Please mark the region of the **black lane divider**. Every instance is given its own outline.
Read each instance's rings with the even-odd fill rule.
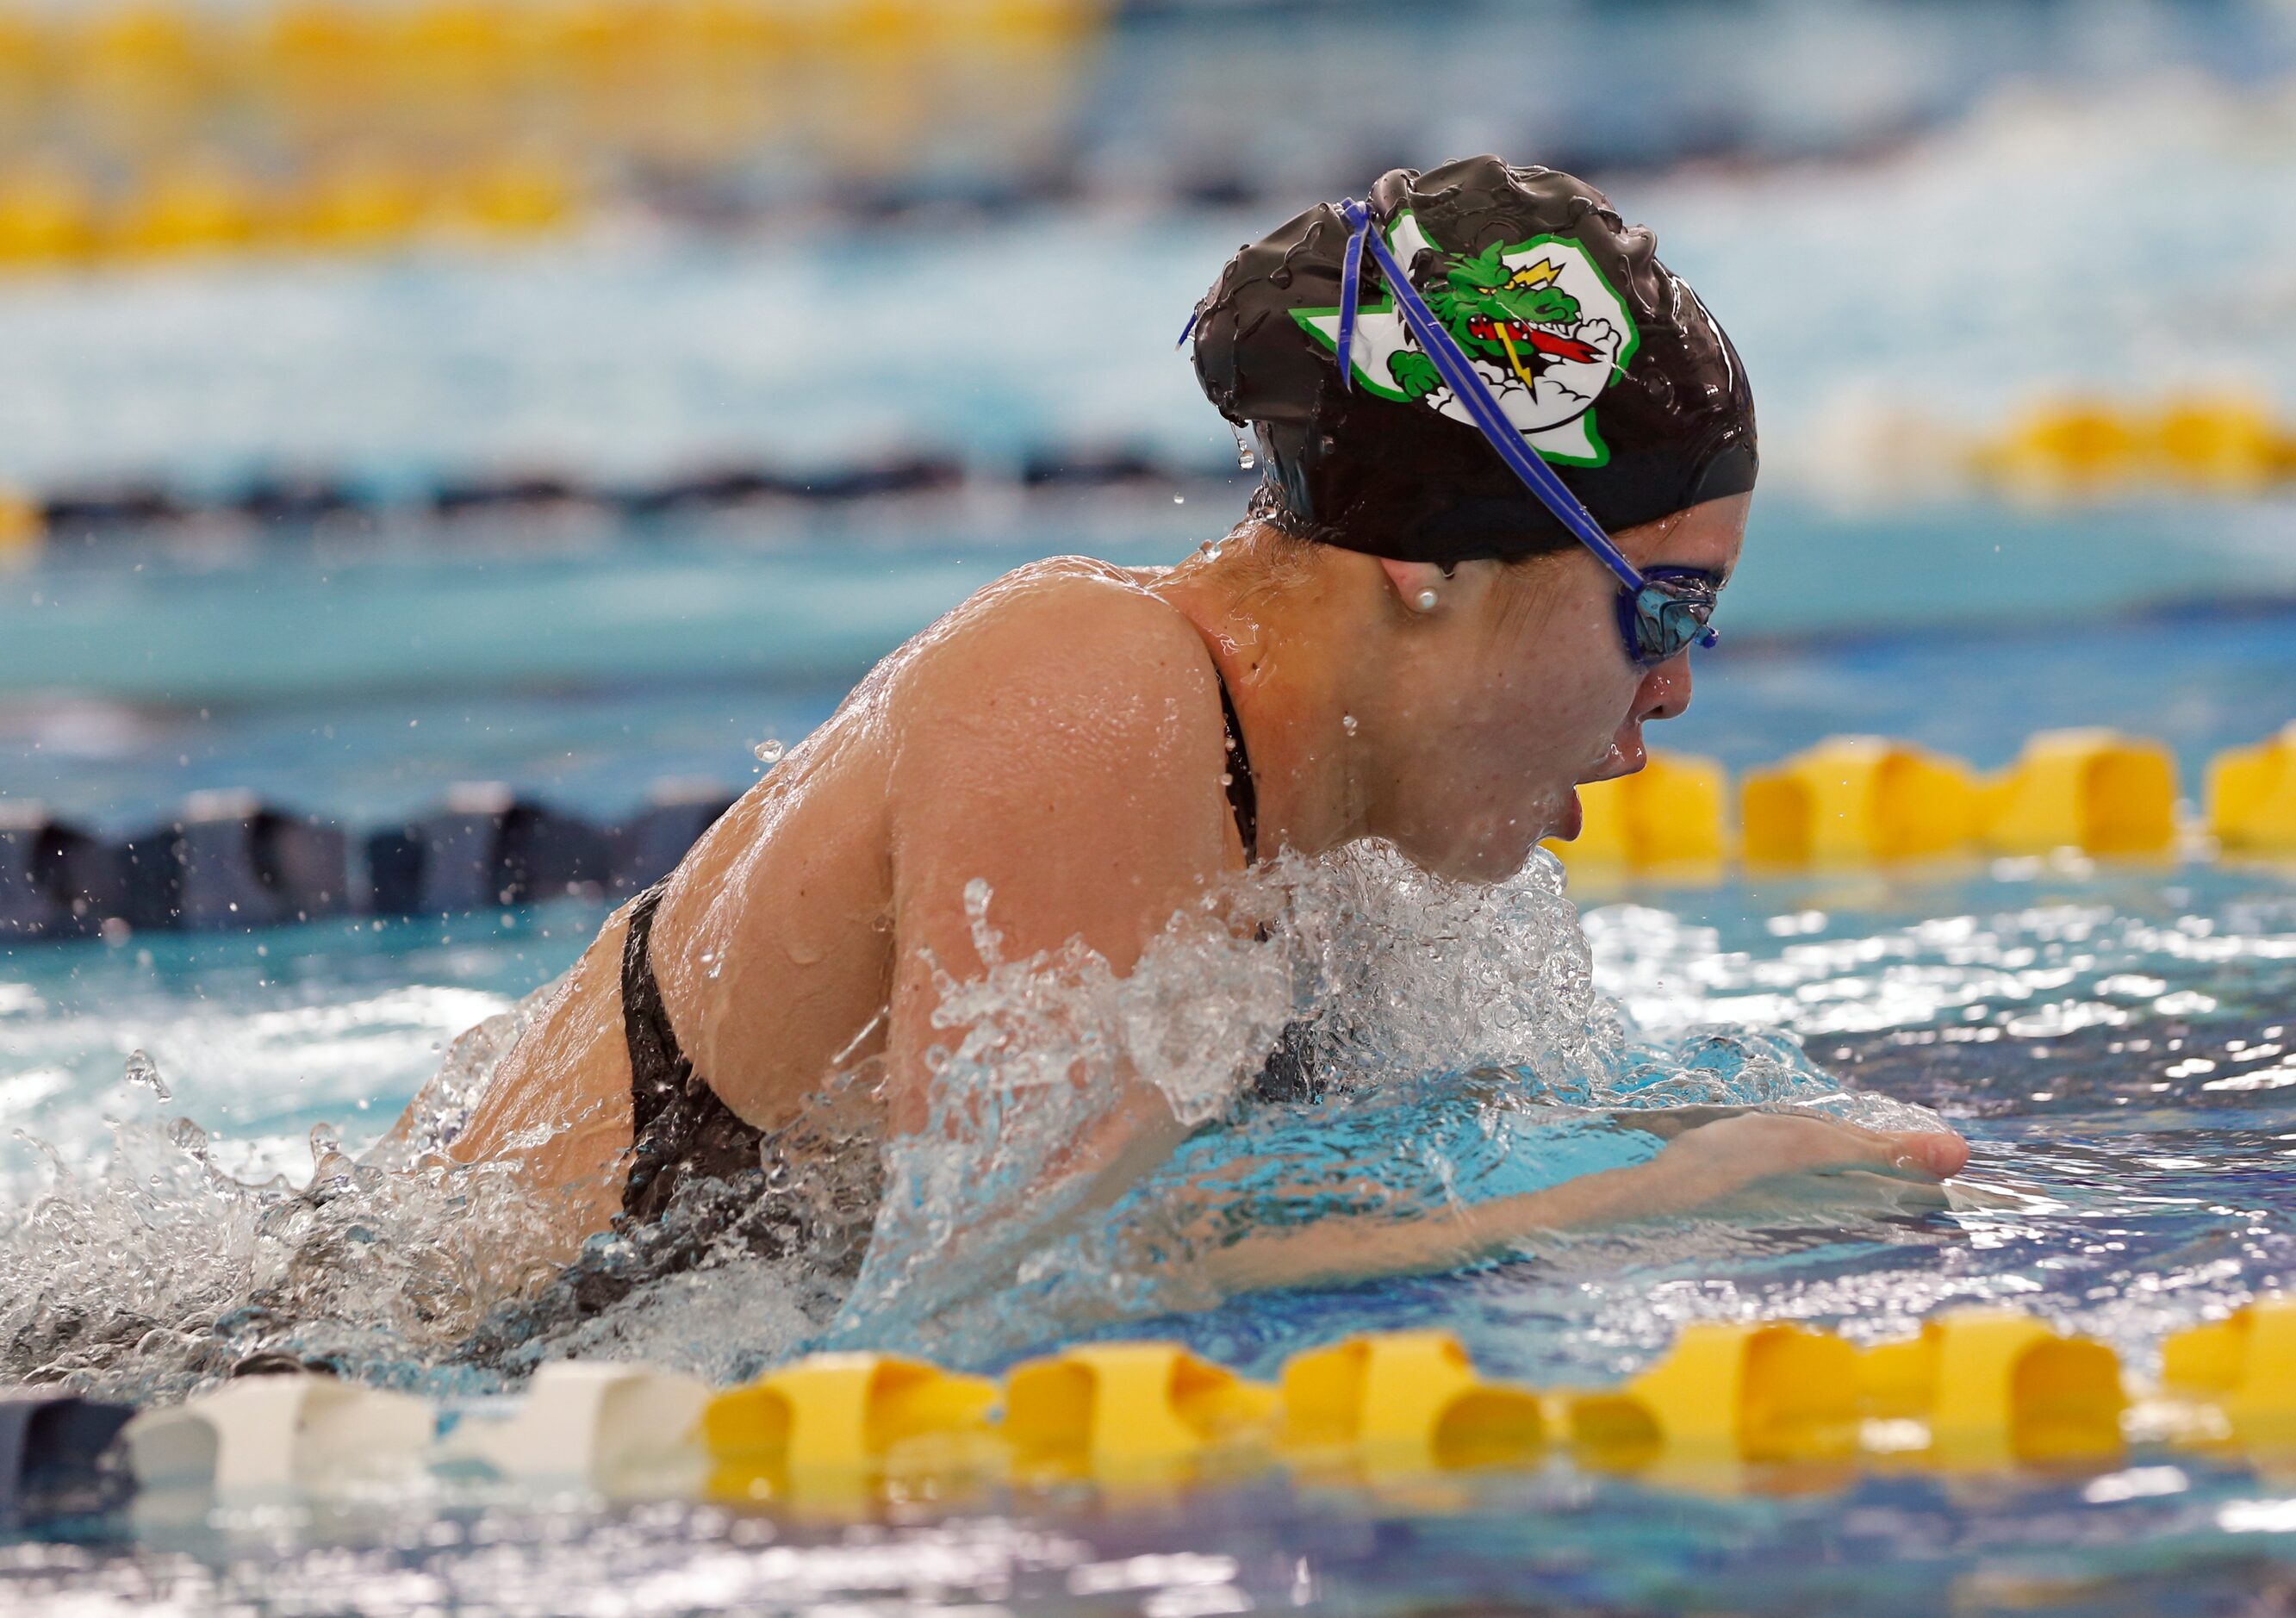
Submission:
[[[355,834],[334,819],[299,814],[243,793],[197,793],[172,821],[111,842],[33,809],[0,821],[0,942],[116,937],[141,931],[228,933],[348,916],[425,917],[520,906],[571,894],[601,898],[633,894],[666,875],[736,798],[716,783],[663,782],[629,818],[603,825],[488,783],[454,788],[444,805],[408,824]]]
[[[1031,451],[1013,465],[973,468],[946,456],[921,452],[801,472],[750,464],[713,467],[642,484],[600,484],[573,474],[548,472],[447,478],[418,491],[374,489],[354,479],[320,474],[261,476],[228,491],[195,493],[149,480],[124,480],[35,491],[29,503],[48,543],[84,543],[209,530],[219,524],[291,534],[343,523],[452,524],[587,511],[631,522],[780,505],[845,506],[873,500],[952,497],[971,489],[1009,489],[1030,496],[1189,486],[1238,478],[1237,469],[1210,463],[1177,463],[1133,448],[1070,445]]]

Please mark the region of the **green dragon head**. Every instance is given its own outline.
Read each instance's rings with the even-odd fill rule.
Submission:
[[[1446,280],[1427,291],[1427,304],[1468,351],[1504,361],[1508,356],[1502,326],[1519,351],[1529,340],[1528,326],[1575,325],[1581,311],[1578,300],[1556,284],[1558,267],[1547,259],[1519,270],[1504,262],[1501,246],[1495,244],[1479,254],[1452,258]]]

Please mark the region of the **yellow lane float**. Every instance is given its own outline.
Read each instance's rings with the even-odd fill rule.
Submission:
[[[2042,854],[2066,847],[2110,857],[2169,853],[2176,842],[2177,766],[2166,745],[2103,728],[2046,731],[2030,738],[2013,766],[1982,789],[1980,809],[1986,846],[2002,854]]]
[[[38,505],[0,486],[0,566],[29,560],[39,551],[45,538],[45,517]]]
[[[1589,1464],[1608,1469],[1636,1469],[1666,1456],[1696,1461],[1762,1463],[1841,1459],[1855,1453],[1858,1426],[1856,1350],[1837,1337],[1789,1324],[1702,1323],[1685,1326],[1668,1356],[1620,1391],[1563,1394],[1573,1445]]]
[[[2013,494],[2043,500],[2095,499],[2169,486],[2222,496],[2252,496],[2296,473],[2296,439],[2277,419],[2269,403],[2251,392],[2226,391],[2179,395],[2155,407],[2129,410],[2114,401],[2092,398],[2062,399],[2030,407],[1972,456],[1972,471]]]
[[[766,1498],[787,1491],[793,1479],[865,1480],[907,1466],[926,1469],[981,1466],[992,1457],[988,1413],[999,1396],[996,1384],[988,1379],[952,1373],[914,1359],[865,1352],[814,1355],[710,1400],[703,1413],[701,1432],[713,1464],[709,1491],[722,1498]]]
[[[1268,1435],[1278,1409],[1276,1389],[1247,1380],[1173,1343],[1144,1342],[1082,1344],[1013,1367],[1006,1376],[1003,1429],[1018,1471],[1060,1475],[1164,1475],[1223,1450]]]
[[[1916,1338],[1869,1347],[1856,1358],[1862,1407],[1868,1417],[1885,1421],[1915,1421],[1927,1427],[1927,1446],[1906,1446],[1930,1464],[1956,1468],[2102,1461],[2117,1455],[2122,1447],[2121,1416],[2128,1403],[2116,1356],[2109,1347],[2089,1340],[2059,1335],[2030,1318],[2005,1310],[1969,1310],[1947,1312],[1926,1321]]]
[[[2164,1345],[2162,1381],[2168,1392],[2216,1406],[2227,1417],[2234,1437],[2252,1447],[2296,1448],[2296,1299],[2277,1295],[2260,1299],[2222,1321],[2194,1327],[2171,1336]]]
[[[2244,1451],[2261,1466],[2296,1453],[2296,1298],[2274,1294],[2166,1341],[2159,1392],[2132,1405],[2114,1350],[2006,1309],[1956,1309],[1931,1316],[1913,1338],[1857,1349],[1838,1335],[1785,1322],[1693,1323],[1651,1367],[1620,1388],[1547,1392],[1485,1380],[1455,1335],[1434,1330],[1364,1334],[1291,1356],[1277,1387],[1250,1382],[1171,1342],[1087,1343],[1017,1366],[997,1384],[910,1359],[869,1353],[816,1354],[728,1392],[641,1365],[558,1361],[541,1367],[522,1395],[463,1408],[440,1438],[428,1402],[311,1375],[243,1379],[184,1405],[139,1415],[123,1432],[131,1468],[163,1515],[193,1497],[284,1488],[320,1492],[432,1471],[589,1487],[611,1496],[687,1496],[783,1504],[834,1517],[867,1513],[892,1498],[989,1500],[999,1484],[1089,1482],[1113,1493],[1245,1475],[1280,1460],[1300,1480],[1396,1491],[1434,1508],[1460,1499],[1470,1469],[1537,1466],[1562,1441],[1582,1466],[1701,1492],[1824,1489],[1848,1481],[1856,1465],[1948,1474],[2121,1466],[2132,1441]]]
[[[1698,757],[1652,753],[1642,772],[1611,780],[1585,784],[1578,789],[1585,817],[1581,834],[1571,842],[1550,844],[1570,866],[1658,871],[1718,866],[1727,854],[1726,775],[1719,762]]]
[[[1778,766],[1748,774],[1740,792],[1744,856],[1749,866],[1801,867],[1896,861],[1953,853],[1966,849],[1976,831],[1978,792],[1971,768],[1961,761],[1879,737],[1840,736],[1826,740]]]
[[[1464,1347],[1447,1332],[1423,1331],[1365,1335],[1295,1355],[1286,1363],[1280,1384],[1283,1419],[1279,1443],[1290,1453],[1353,1462],[1373,1471],[1423,1471],[1522,1464],[1538,1457],[1547,1441],[1541,1400],[1531,1391],[1483,1381]]]
[[[2292,724],[2274,736],[2253,747],[2228,749],[2212,760],[2208,776],[2208,819],[2210,830],[2226,852],[2296,853],[2296,724]]]

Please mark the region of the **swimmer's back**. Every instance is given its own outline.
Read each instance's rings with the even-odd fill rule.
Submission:
[[[790,1123],[833,1072],[858,1070],[896,1047],[890,1094],[900,1129],[922,1125],[923,1086],[910,1060],[933,1040],[931,962],[961,977],[978,970],[962,891],[975,877],[990,883],[990,919],[1013,959],[1082,935],[1122,971],[1168,916],[1242,856],[1218,787],[1225,735],[1211,655],[1190,621],[1124,570],[1064,557],[1024,568],[988,587],[880,664],[830,719],[711,828],[672,877],[653,921],[651,959],[679,1047],[720,1099],[745,1121],[767,1130]],[[619,967],[627,916],[618,912],[500,1070],[455,1154],[470,1161],[518,1152],[536,1183],[597,1184],[586,1223],[602,1228],[620,1202],[612,1166],[631,1142],[630,1069],[622,1033]],[[1123,891],[1111,929],[1111,884]]]

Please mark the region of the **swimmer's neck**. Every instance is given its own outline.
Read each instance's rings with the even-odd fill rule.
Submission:
[[[1247,525],[1221,543],[1149,577],[1146,587],[1190,620],[1205,644],[1238,711],[1256,787],[1263,856],[1283,849],[1311,857],[1380,831],[1372,783],[1378,781],[1387,716],[1374,697],[1380,646],[1388,630],[1365,606],[1380,600],[1368,580],[1349,577],[1357,562],[1375,571],[1377,562],[1347,553],[1316,550],[1275,559],[1258,525]]]

